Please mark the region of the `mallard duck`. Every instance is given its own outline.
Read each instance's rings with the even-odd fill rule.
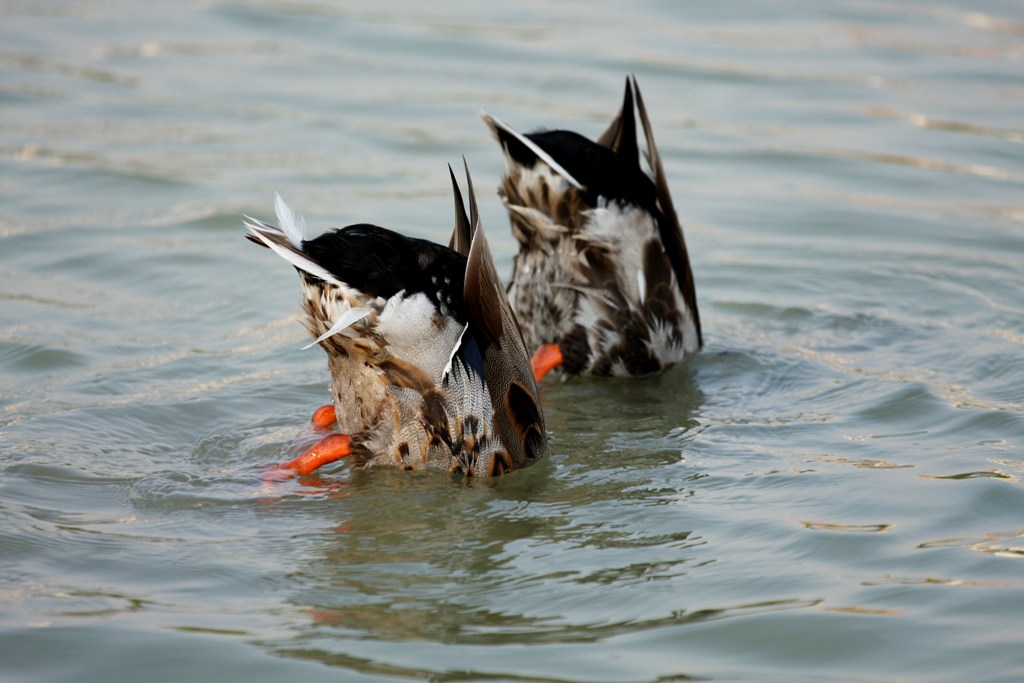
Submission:
[[[275,208],[280,228],[246,216],[247,238],[282,255],[299,272],[306,328],[327,355],[333,403],[316,412],[314,426],[332,425],[339,431],[273,471],[283,477],[306,474],[326,463],[348,456],[358,468],[387,465],[413,470],[433,468],[470,476],[494,476],[528,466],[540,459],[546,448],[545,424],[528,354],[488,248],[467,167],[470,212],[468,216],[453,172],[456,226],[448,247],[367,224],[350,225],[309,240],[303,220],[277,195]]]
[[[482,117],[505,152],[507,164],[499,192],[509,215],[512,231],[519,243],[508,294],[529,349],[536,350],[532,361],[537,381],[556,366],[569,375],[646,376],[668,368],[702,347],[702,335],[693,276],[681,227],[677,218],[642,97],[634,78],[627,78],[622,108],[606,132],[594,142],[572,131],[556,130],[523,134],[483,112]],[[634,101],[644,131],[650,176],[640,166]]]

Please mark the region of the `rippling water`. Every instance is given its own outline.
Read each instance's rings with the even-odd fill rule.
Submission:
[[[0,9],[0,675],[3,681],[215,680],[770,681],[1024,681],[1024,8],[1017,2],[671,3],[357,3],[259,0],[174,2],[3,0]],[[327,398],[323,357],[303,345],[294,272],[241,238],[240,214],[270,217],[275,189],[320,229],[366,220],[441,241],[453,224],[446,164],[469,160],[499,268],[507,274],[514,246],[494,188],[504,161],[475,112],[481,107],[519,127],[566,126],[594,136],[608,125],[629,72],[643,88],[692,255],[707,346],[693,361],[653,380],[548,382],[543,388],[552,448],[543,464],[488,484],[384,470],[354,473],[341,465],[304,480],[263,487],[256,468],[311,444],[309,412]]]

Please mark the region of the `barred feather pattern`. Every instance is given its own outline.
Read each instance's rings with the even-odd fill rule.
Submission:
[[[362,432],[353,435],[353,442],[359,445],[353,450],[354,466],[364,468],[379,466],[397,466],[407,470],[438,469],[467,476],[496,476],[514,469],[509,453],[500,439],[492,430],[494,410],[488,398],[488,389],[483,379],[460,362],[455,362],[442,387],[410,386],[384,379],[385,399],[375,422]]]
[[[494,413],[485,381],[460,361],[450,362],[450,356],[458,342],[463,326],[437,315],[416,329],[407,327],[398,336],[383,323],[387,312],[409,298],[371,299],[354,290],[303,277],[305,324],[311,335],[319,338],[341,311],[357,307],[370,307],[373,311],[364,319],[319,342],[326,352],[331,376],[335,379],[331,386],[333,402],[347,409],[336,411],[340,431],[353,435],[353,462],[356,467],[387,465],[413,470],[433,468],[474,476],[491,476],[492,464],[505,460],[503,444],[490,431]],[[416,363],[404,359],[415,358]]]

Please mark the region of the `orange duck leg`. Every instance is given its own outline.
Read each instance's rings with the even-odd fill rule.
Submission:
[[[341,434],[332,434],[322,439],[293,460],[275,466],[264,474],[264,481],[276,481],[310,474],[320,467],[350,455],[351,451],[349,435]]]
[[[317,409],[314,413],[311,420],[312,427],[318,431],[324,431],[332,428],[336,423],[336,412],[333,404],[327,404]]]
[[[538,384],[546,374],[563,363],[563,356],[559,347],[555,344],[544,344],[537,349],[530,361],[535,380]]]

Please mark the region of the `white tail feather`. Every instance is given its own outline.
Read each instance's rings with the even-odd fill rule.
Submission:
[[[301,248],[302,244],[307,238],[306,227],[304,219],[301,214],[295,214],[285,202],[279,193],[275,193],[275,212],[280,223],[283,231],[290,241],[297,247]]]
[[[356,307],[345,311],[337,321],[332,326],[328,331],[302,348],[303,350],[307,349],[344,330],[365,317],[371,313],[373,309],[361,307]]]
[[[297,268],[326,282],[341,286],[346,286],[339,279],[324,268],[307,257],[301,250],[301,245],[292,245],[290,237],[280,229],[245,215],[243,223],[248,232],[265,245]],[[286,239],[281,239],[282,235]]]
[[[528,138],[503,122],[491,116],[481,109],[478,113],[492,129],[500,129],[511,135],[533,152],[534,154],[554,171],[577,189],[584,189],[582,185],[546,152]]]

